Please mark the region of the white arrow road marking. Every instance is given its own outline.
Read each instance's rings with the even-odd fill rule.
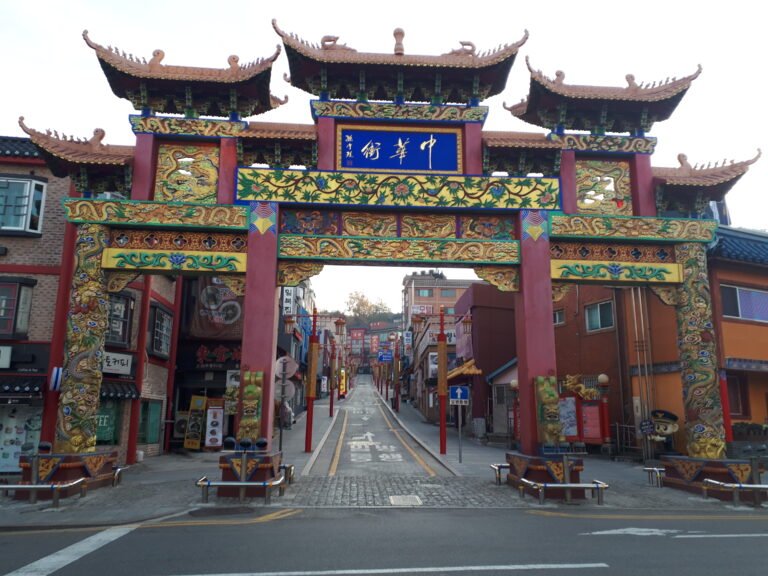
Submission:
[[[366,432],[366,433],[360,436],[355,436],[350,439],[353,441],[363,441],[371,443],[373,442],[374,434],[370,432]]]
[[[46,576],[78,560],[88,554],[135,530],[139,524],[111,528],[97,533],[81,541],[23,567],[13,572],[6,574],[6,576]]]

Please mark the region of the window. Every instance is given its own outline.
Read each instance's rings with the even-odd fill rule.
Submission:
[[[448,298],[448,297],[452,298],[456,296],[456,289],[452,288],[441,288],[440,291],[440,296],[443,297]]]
[[[721,295],[723,311],[724,316],[764,322],[768,322],[768,292],[764,291],[724,285],[721,288]]]
[[[424,298],[433,296],[433,289],[429,289],[421,288],[416,291],[416,295],[419,297],[423,297]]]
[[[9,338],[14,339],[26,337],[29,327],[29,320],[32,298],[32,287],[36,285],[36,280],[26,278],[8,277],[0,277],[0,338]]]
[[[152,307],[152,317],[150,325],[151,332],[150,339],[150,353],[154,355],[166,358],[170,355],[173,318],[172,314],[163,308],[153,304]]]
[[[444,310],[444,314],[453,315],[455,314],[455,308],[453,307],[445,307]]]
[[[133,298],[125,294],[111,294],[109,301],[108,324],[105,339],[106,344],[114,346],[129,347],[130,343],[130,332],[132,311],[134,306]]]
[[[553,310],[553,325],[565,325],[565,313],[564,309]]]
[[[738,375],[728,374],[726,377],[730,412],[731,416],[743,418],[749,418],[750,416],[748,389],[746,379]]]
[[[595,331],[610,328],[614,326],[613,311],[613,303],[609,301],[586,306],[585,311],[587,331]]]
[[[42,229],[42,222],[46,185],[44,180],[29,178],[20,178],[0,175],[0,232],[14,232],[40,234]]]
[[[102,398],[98,408],[96,438],[96,445],[118,445],[120,442],[119,438],[121,425],[121,403],[116,400]]]
[[[160,428],[160,417],[162,406],[162,402],[153,400],[142,400],[139,419],[139,426],[137,442],[141,444],[151,444],[159,442]]]

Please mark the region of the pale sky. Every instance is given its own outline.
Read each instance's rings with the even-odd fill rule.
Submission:
[[[648,135],[659,138],[652,165],[677,167],[677,154],[684,152],[692,164],[753,158],[761,147],[768,156],[768,120],[763,112],[768,84],[761,65],[767,54],[762,4],[753,0],[681,2],[650,0],[639,2],[553,0],[444,3],[393,0],[373,3],[332,0],[265,2],[261,1],[125,0],[118,2],[91,0],[0,0],[0,50],[3,79],[0,135],[24,136],[16,121],[23,114],[29,127],[88,138],[98,126],[106,130],[106,144],[134,144],[127,117],[134,112],[130,103],[113,95],[94,55],[81,38],[87,28],[93,41],[148,59],[156,47],[165,50],[164,64],[226,68],[229,54],[239,54],[241,64],[272,55],[280,40],[270,24],[274,17],[281,29],[317,44],[328,33],[361,52],[393,52],[393,29],[403,27],[405,54],[438,55],[459,47],[459,41],[473,41],[480,52],[518,41],[528,29],[530,38],[520,50],[503,93],[482,103],[491,109],[484,129],[544,133],[543,129],[519,121],[501,106],[517,103],[527,95],[530,76],[524,58],[551,78],[562,69],[567,84],[626,86],[625,75],[632,72],[638,83],[690,75],[700,63],[704,69],[669,120],[656,124]],[[399,311],[402,276],[418,268],[329,268],[313,280],[320,308],[343,308],[348,291],[359,290]],[[766,230],[768,158],[761,158],[727,195],[734,226]],[[290,100],[285,106],[247,120],[310,123],[309,95],[291,87],[282,77],[289,70],[284,52],[273,67],[272,93]],[[450,269],[444,269],[448,277],[459,277]]]

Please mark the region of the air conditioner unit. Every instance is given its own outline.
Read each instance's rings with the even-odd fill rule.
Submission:
[[[173,428],[173,439],[184,439],[188,422],[189,414],[188,412],[177,412],[176,417]]]
[[[124,200],[127,198],[124,194],[117,192],[112,192],[109,191],[98,194],[97,199],[112,200]]]

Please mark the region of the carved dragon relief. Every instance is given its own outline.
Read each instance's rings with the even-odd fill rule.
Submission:
[[[575,284],[571,284],[573,283],[558,282],[552,281],[552,298],[553,302],[561,302]]]
[[[324,266],[322,263],[308,262],[292,262],[278,261],[278,286],[297,286],[300,282],[320,273]]]
[[[517,267],[499,266],[477,266],[474,270],[477,276],[493,285],[503,292],[515,292],[519,291],[519,271]]]
[[[680,296],[678,287],[674,286],[659,286],[649,285],[651,290],[664,304],[672,306],[678,305]]]
[[[107,272],[107,288],[108,292],[113,293],[120,292],[140,275],[140,273],[131,271],[131,272],[116,271],[114,272]]]

